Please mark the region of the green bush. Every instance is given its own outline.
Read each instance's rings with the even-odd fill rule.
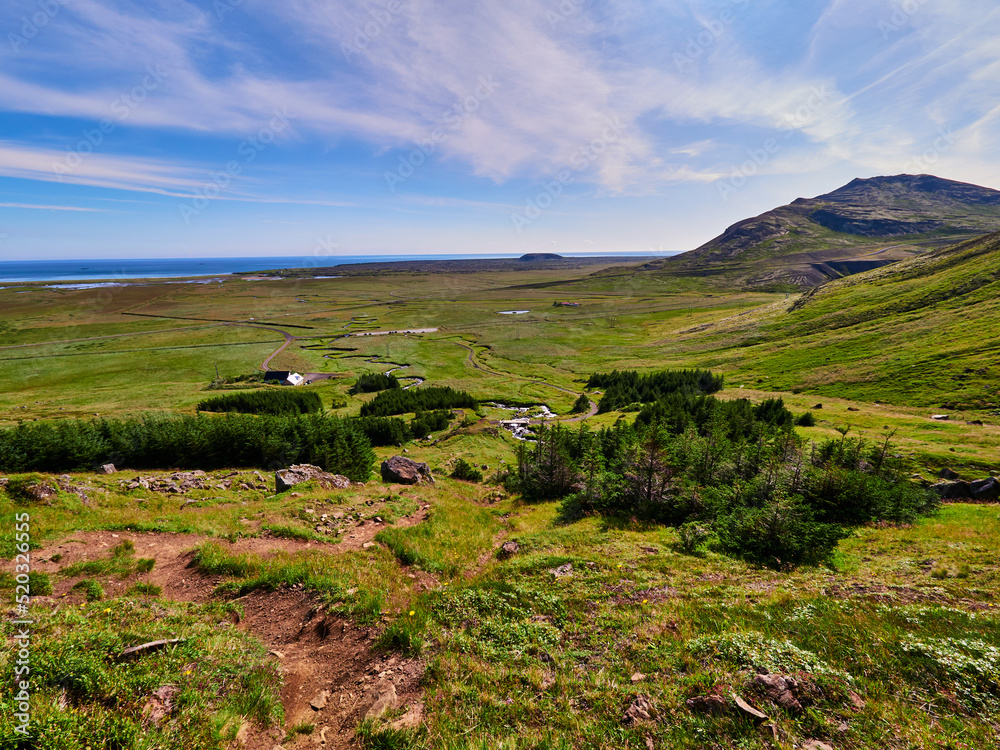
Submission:
[[[798,417],[795,422],[796,426],[808,427],[816,426],[816,419],[812,411],[807,411]]]
[[[423,438],[433,432],[445,429],[448,427],[450,421],[453,417],[450,411],[445,408],[430,412],[420,411],[416,412],[414,419],[410,422],[410,430],[414,438]]]
[[[415,388],[407,390],[397,389],[383,391],[371,401],[361,407],[360,416],[389,416],[431,410],[458,408],[478,409],[478,403],[472,396],[463,391],[458,391],[448,387],[429,387],[427,388]]]
[[[458,459],[455,464],[452,472],[450,476],[453,478],[465,481],[474,482],[478,483],[483,481],[483,475],[481,471],[474,466],[463,459]]]
[[[590,407],[590,400],[586,394],[581,394],[574,403],[571,411],[575,414],[584,413],[588,411]]]

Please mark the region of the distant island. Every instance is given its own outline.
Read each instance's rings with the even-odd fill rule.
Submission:
[[[529,253],[520,256],[518,260],[523,261],[539,261],[562,260],[564,256],[552,253]]]

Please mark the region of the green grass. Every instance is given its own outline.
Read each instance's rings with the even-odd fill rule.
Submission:
[[[42,748],[69,747],[158,747],[166,749],[228,748],[244,721],[266,727],[284,720],[277,690],[280,678],[273,664],[267,660],[266,649],[239,629],[226,627],[236,607],[226,604],[199,605],[137,599],[120,599],[74,607],[64,607],[55,613],[36,609],[32,636],[32,746]],[[174,685],[173,708],[157,727],[142,720],[142,711],[152,692],[164,685]],[[163,638],[183,638],[181,643],[134,660],[121,660],[117,656],[129,646]],[[5,690],[0,696],[3,736],[9,738],[13,691]],[[0,655],[0,672],[11,674],[13,650]],[[6,635],[12,635],[17,626],[3,625]]]

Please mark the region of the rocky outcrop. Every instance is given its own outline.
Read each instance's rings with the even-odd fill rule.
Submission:
[[[941,482],[932,485],[928,488],[943,500],[987,503],[1000,501],[1000,480],[993,477],[967,482],[965,481]]]
[[[425,481],[433,485],[434,479],[427,463],[417,462],[405,457],[397,455],[392,457],[381,464],[381,475],[384,482],[411,485],[421,484]]]
[[[351,483],[349,479],[341,475],[330,474],[315,466],[307,464],[301,464],[292,466],[286,469],[282,469],[275,472],[275,485],[277,493],[283,493],[304,482],[315,481],[324,489],[347,489]]]

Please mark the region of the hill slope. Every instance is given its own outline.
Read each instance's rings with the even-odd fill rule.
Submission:
[[[806,293],[785,312],[776,313],[745,334],[737,349],[728,351],[736,370],[747,375],[768,375],[770,387],[783,390],[800,389],[813,393],[954,409],[995,410],[1000,407],[995,381],[1000,368],[1000,231],[889,266],[828,283]]]
[[[828,194],[808,199],[800,198],[787,205],[732,225],[724,233],[696,249],[667,260],[647,264],[643,269],[690,275],[724,276],[754,286],[782,284],[807,287],[911,257],[931,247],[937,247],[1000,228],[1000,191],[927,175],[899,175],[856,180]]]

